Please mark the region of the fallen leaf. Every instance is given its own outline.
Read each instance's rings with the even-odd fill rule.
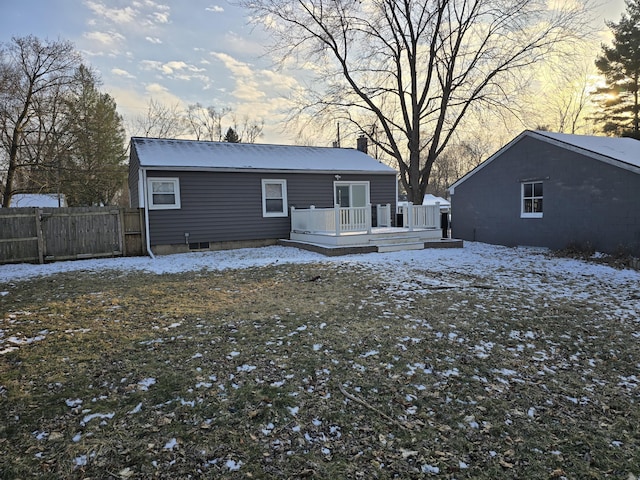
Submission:
[[[418,455],[419,451],[409,450],[401,448],[400,450],[403,458],[409,458],[409,457]]]
[[[118,472],[118,474],[122,479],[126,479],[130,478],[133,474],[133,471],[128,467],[125,468]]]

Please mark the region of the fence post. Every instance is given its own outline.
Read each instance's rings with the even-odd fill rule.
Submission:
[[[369,234],[371,234],[372,230],[372,216],[371,205],[369,202],[366,206],[365,215],[365,220],[367,232]]]
[[[37,235],[38,251],[38,259],[40,264],[44,264],[44,251],[45,243],[41,226],[41,222],[42,210],[37,208],[35,210],[35,223]]]
[[[414,217],[413,208],[413,202],[408,202],[407,209],[408,217],[407,221],[408,220],[407,224],[409,229],[409,231],[413,231],[413,226],[414,222],[413,215]]]
[[[118,237],[119,241],[119,249],[123,257],[126,257],[126,246],[125,229],[124,208],[118,208],[116,215],[117,215],[116,222],[119,229],[119,233]]]
[[[336,235],[339,236],[341,232],[341,224],[340,209],[340,205],[336,204],[334,208],[335,212],[335,227]]]

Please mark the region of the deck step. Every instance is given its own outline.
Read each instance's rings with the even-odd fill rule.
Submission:
[[[420,250],[425,248],[425,242],[411,242],[409,243],[401,243],[383,244],[377,245],[378,252],[382,253],[409,250]]]
[[[369,241],[370,244],[378,246],[398,244],[419,243],[421,239],[417,236],[388,236],[386,237],[371,238]]]

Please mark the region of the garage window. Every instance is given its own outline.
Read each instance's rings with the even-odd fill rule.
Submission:
[[[521,196],[522,200],[521,205],[521,218],[542,218],[543,214],[543,182],[525,182],[521,184]]]

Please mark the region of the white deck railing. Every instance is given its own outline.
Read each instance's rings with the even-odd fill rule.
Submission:
[[[438,201],[435,205],[413,205],[410,201],[407,205],[400,208],[403,218],[403,227],[408,228],[411,232],[414,228],[427,229],[440,229],[441,227],[440,206]]]
[[[345,233],[360,232],[371,233],[372,224],[371,211],[371,204],[364,207],[342,207],[338,204],[333,208],[317,208],[313,205],[308,209],[301,209],[291,208],[291,231],[303,233],[320,233],[340,235]],[[391,210],[390,205],[377,205],[378,226],[391,226]]]

